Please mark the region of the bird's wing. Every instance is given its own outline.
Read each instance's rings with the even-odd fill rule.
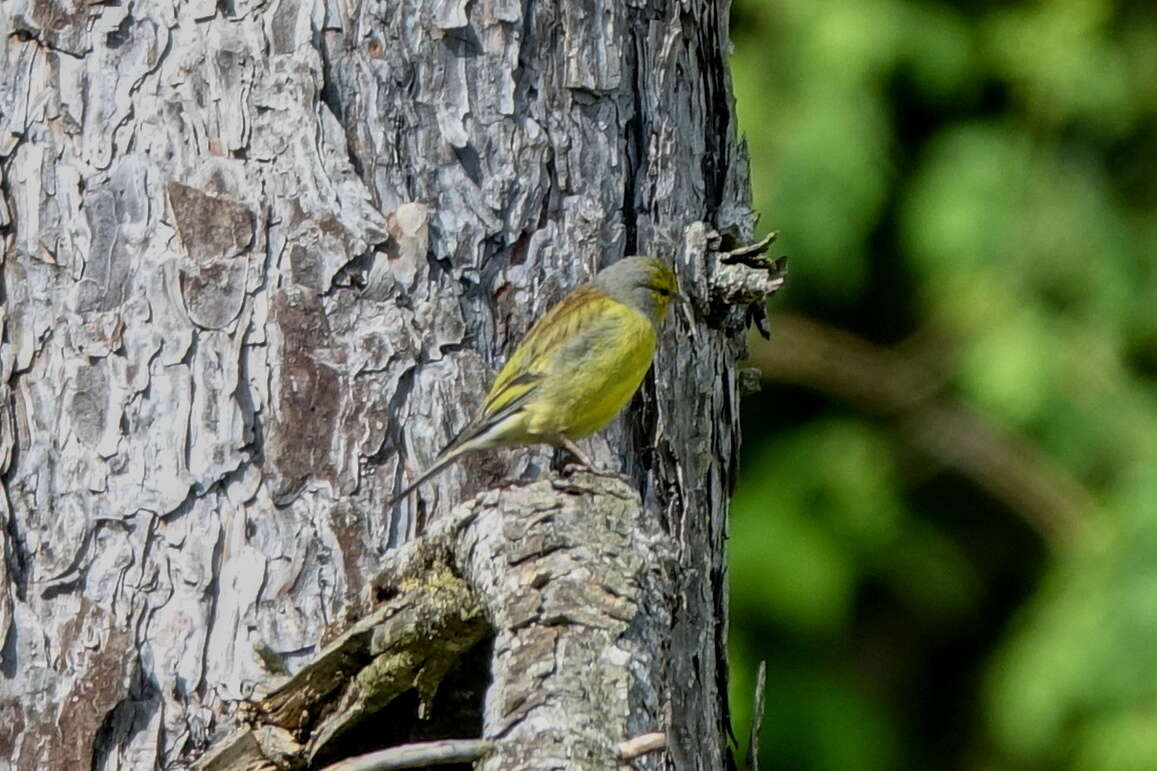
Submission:
[[[618,303],[591,284],[584,284],[573,291],[536,322],[498,374],[486,398],[483,414],[488,417],[510,412],[522,405],[534,392],[538,384],[555,363],[556,354],[561,350],[565,341],[573,338],[598,321],[607,303]]]

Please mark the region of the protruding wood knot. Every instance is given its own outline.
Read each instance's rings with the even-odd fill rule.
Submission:
[[[778,232],[773,232],[761,240],[752,244],[724,251],[716,251],[716,264],[710,280],[712,300],[724,306],[746,306],[745,327],[755,325],[763,337],[770,338],[764,302],[785,284],[788,270],[787,257],[770,258],[764,254],[778,237]]]

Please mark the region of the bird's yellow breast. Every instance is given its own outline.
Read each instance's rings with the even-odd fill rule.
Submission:
[[[560,347],[556,360],[541,384],[540,392],[525,407],[528,433],[540,435],[562,435],[572,439],[582,438],[604,427],[624,408],[640,385],[651,365],[656,346],[656,335],[652,324],[643,314],[614,300],[605,299],[597,320]]]
[[[556,437],[582,438],[604,427],[627,404],[649,369],[656,347],[656,331],[646,315],[588,286],[577,290],[537,324],[502,369],[488,396],[485,412],[491,415],[518,403],[518,417],[508,422],[503,441],[552,441]]]

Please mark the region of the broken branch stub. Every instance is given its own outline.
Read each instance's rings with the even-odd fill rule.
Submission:
[[[786,256],[772,259],[764,255],[778,237],[778,232],[773,232],[757,242],[727,250],[722,248],[723,237],[704,222],[696,222],[686,228],[684,235],[684,277],[691,285],[690,294],[698,311],[713,326],[736,334],[753,324],[765,338],[769,337],[765,304],[768,299],[782,288],[786,281],[788,269]]]
[[[661,682],[663,634],[670,626],[666,587],[670,586],[674,551],[654,512],[645,510],[637,493],[623,482],[582,473],[569,478],[488,491],[455,509],[427,534],[391,553],[387,567],[371,585],[371,593],[388,599],[331,643],[315,660],[247,711],[248,726],[219,744],[197,766],[204,771],[263,767],[302,767],[321,758],[334,760],[367,751],[365,746],[343,746],[343,740],[367,721],[381,721],[382,710],[408,691],[417,693],[419,707],[409,712],[391,711],[390,721],[409,720],[416,726],[438,717],[434,694],[447,672],[463,665],[458,658],[493,633],[489,680],[474,696],[482,707],[481,735],[494,749],[477,766],[488,771],[548,768],[603,769],[616,767],[623,741],[660,727],[663,696],[644,684]],[[407,734],[403,727],[391,725],[391,735]]]
[[[663,641],[670,626],[668,589],[672,584],[673,546],[660,527],[658,513],[644,508],[637,493],[623,482],[583,473],[572,477],[483,494],[471,505],[473,514],[460,531],[454,552],[458,570],[479,595],[495,631],[491,679],[484,712],[484,737],[504,739],[478,767],[486,771],[551,768],[600,769],[614,768],[621,740],[660,727],[662,696],[649,690],[645,683],[661,683]]]
[[[245,705],[240,712],[248,725],[215,745],[194,767],[203,771],[236,771],[260,767],[303,768],[320,759],[347,756],[344,740],[406,692],[417,691],[421,703],[427,704],[450,667],[464,652],[483,640],[488,629],[472,590],[445,564],[442,551],[417,541],[390,577],[393,584],[387,600],[325,647],[308,665],[260,700]]]

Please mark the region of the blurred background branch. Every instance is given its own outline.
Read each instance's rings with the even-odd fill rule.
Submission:
[[[997,427],[993,421],[942,396],[943,380],[910,355],[872,344],[859,337],[792,313],[776,315],[774,342],[765,342],[752,335],[750,346],[752,360],[768,381],[804,386],[845,401],[870,414],[885,417],[914,446],[973,481],[1015,513],[1055,547],[1078,537],[1095,505],[1089,491],[1023,437]]]

